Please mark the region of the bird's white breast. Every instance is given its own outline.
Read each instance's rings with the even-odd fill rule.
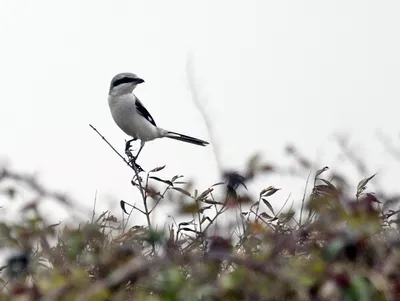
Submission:
[[[158,129],[140,115],[137,111],[135,103],[135,96],[132,94],[125,94],[127,95],[113,96],[109,96],[108,101],[112,116],[116,124],[128,135],[134,138],[137,138],[144,141],[152,140],[161,136]]]

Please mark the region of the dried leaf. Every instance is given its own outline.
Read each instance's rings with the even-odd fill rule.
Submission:
[[[266,188],[265,188],[260,192],[260,196],[261,196],[272,188],[274,187],[270,186]]]
[[[212,208],[212,205],[208,206],[205,206],[201,208],[200,208],[198,212],[201,213],[205,212],[204,211],[209,209]]]
[[[47,229],[59,226],[61,223],[61,222],[53,224],[52,224],[46,227],[49,228]]]
[[[254,171],[259,164],[261,157],[259,153],[257,153],[253,155],[249,160],[247,164],[247,168],[251,171]]]
[[[367,183],[376,175],[376,173],[371,176],[360,181],[357,186],[357,196],[359,196],[366,188]]]
[[[157,181],[162,182],[170,186],[173,186],[173,183],[172,182],[168,180],[164,180],[160,178],[153,176],[149,176],[149,178]]]
[[[219,202],[211,200],[205,200],[204,203],[215,205],[224,205],[224,203]]]
[[[189,228],[184,227],[186,228],[182,228],[179,230],[183,231],[187,231],[197,233],[197,231]]]
[[[267,207],[269,208],[271,212],[275,215],[272,205],[271,206],[270,202],[263,198],[262,200]]]
[[[241,196],[231,199],[228,201],[228,206],[233,206],[237,204],[244,204],[251,203],[252,201],[252,200],[249,196],[245,195]]]
[[[208,188],[208,189],[201,193],[196,199],[196,200],[200,200],[204,199],[207,195],[213,191],[213,188]]]
[[[158,167],[157,167],[149,171],[149,173],[156,172],[163,170],[166,166],[166,165]]]
[[[186,195],[190,197],[191,197],[191,194],[187,191],[186,190],[179,187],[173,187],[174,190],[181,192],[181,193]]]
[[[225,184],[225,182],[219,182],[217,183],[216,183],[210,186],[211,187],[213,187]]]
[[[259,205],[259,201],[255,202],[252,206],[251,204],[250,210],[251,209],[254,207],[255,207]]]
[[[294,217],[295,213],[296,212],[289,210],[291,211],[285,212],[287,213],[282,213],[279,217],[280,223],[284,223],[283,224],[288,222],[288,221]]]
[[[193,220],[189,222],[182,222],[178,224],[179,228],[182,226],[188,226],[193,224],[194,220]]]
[[[268,192],[264,194],[264,197],[266,197],[270,196],[274,194],[281,189],[277,188],[272,188],[272,189],[268,191]]]
[[[336,189],[336,187],[330,182],[324,179],[318,179],[323,182],[328,186],[334,189]]]
[[[175,175],[171,180],[171,182],[173,182],[177,180],[178,179],[184,177],[181,175]]]
[[[260,196],[262,196],[266,197],[272,195],[281,189],[279,189],[272,186],[270,186],[264,189],[260,192]]]
[[[153,187],[149,185],[146,187],[144,187],[144,189],[147,195],[152,198],[154,199],[157,195],[157,197],[162,197],[161,193],[158,191]]]
[[[317,171],[315,177],[316,178],[323,173],[329,169],[329,168],[330,167],[326,166],[322,168]]]
[[[101,219],[103,219],[105,215],[109,213],[109,211],[104,211],[98,218],[96,221],[97,224]],[[124,203],[126,202],[122,201],[119,203],[121,204],[121,202],[124,202]]]
[[[266,172],[274,171],[275,169],[275,167],[273,165],[269,164],[265,164],[261,166],[260,169],[261,171]]]
[[[203,217],[200,224],[204,224],[202,223],[207,220],[211,223],[213,221],[207,216],[203,216]]]
[[[253,233],[261,233],[263,230],[263,228],[261,224],[257,221],[255,222],[254,222],[250,224],[249,225],[249,230]]]
[[[335,187],[331,185],[316,185],[313,190],[313,194],[318,195],[328,195],[337,196],[337,192],[338,193]]]
[[[272,219],[273,217],[269,215],[265,212],[261,212],[263,213],[260,213],[260,216],[264,218]]]
[[[122,200],[120,202],[120,206],[122,210],[123,210],[125,214],[129,214],[126,209],[125,206],[126,202]]]

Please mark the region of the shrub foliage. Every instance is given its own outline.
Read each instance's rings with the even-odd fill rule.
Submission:
[[[130,182],[139,192],[140,205],[120,201],[124,218],[118,218],[108,211],[93,215],[92,220],[75,225],[49,225],[36,207],[45,198],[61,202],[65,206],[73,206],[68,198],[45,188],[32,177],[19,174],[7,168],[0,169],[0,185],[3,196],[11,201],[22,187],[34,196],[21,210],[21,222],[0,222],[2,247],[15,250],[1,269],[1,300],[93,300],[350,300],[400,300],[400,262],[397,199],[368,192],[367,186],[374,180],[374,175],[360,180],[354,192],[349,192],[343,178],[324,167],[314,173],[308,182],[311,187],[299,202],[301,206],[292,206],[284,196],[279,205],[271,202],[271,195],[278,196],[281,190],[270,185],[256,193],[245,190],[257,174],[277,172],[277,168],[269,164],[262,164],[257,156],[251,159],[243,175],[228,171],[223,182],[212,185],[200,192],[178,175],[168,179],[161,178],[162,166],[145,173],[132,161],[127,150],[128,160],[124,159],[134,175]],[[163,228],[156,224],[152,214],[166,202],[178,204],[175,218]],[[130,217],[140,214],[145,217],[146,223],[138,226]],[[223,223],[227,216],[236,216],[236,223]]]

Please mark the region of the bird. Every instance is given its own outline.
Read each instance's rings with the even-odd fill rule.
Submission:
[[[144,83],[143,79],[132,73],[124,72],[116,75],[112,78],[109,89],[108,102],[112,117],[114,121],[123,132],[133,138],[127,141],[125,151],[129,150],[131,142],[139,139],[141,143],[138,151],[134,159],[137,159],[146,142],[160,138],[168,138],[189,143],[200,146],[207,146],[209,142],[186,135],[175,132],[169,131],[157,126],[155,121],[141,101],[133,93],[137,85]]]

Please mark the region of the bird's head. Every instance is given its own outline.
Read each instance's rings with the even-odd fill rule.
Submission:
[[[140,78],[136,75],[132,73],[120,73],[116,75],[115,75],[111,81],[110,85],[109,94],[112,95],[119,95],[128,93],[132,93],[132,92],[138,84],[140,84],[144,82],[144,80]]]

